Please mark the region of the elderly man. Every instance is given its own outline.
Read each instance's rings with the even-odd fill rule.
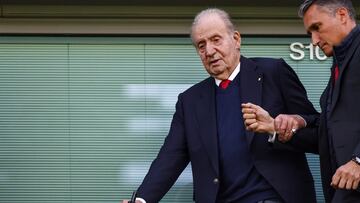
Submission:
[[[273,149],[265,136],[256,136],[251,132],[246,132],[242,118],[241,103],[246,102],[251,102],[265,106],[275,116],[282,112],[305,115],[317,113],[307,98],[305,90],[294,71],[282,59],[256,58],[247,58],[240,55],[241,38],[240,33],[236,31],[227,13],[218,9],[206,9],[196,16],[192,25],[191,38],[204,66],[210,77],[191,87],[179,95],[169,133],[157,157],[153,162],[145,178],[139,188],[137,202],[144,202],[151,203],[158,202],[170,188],[187,165],[191,163],[193,176],[194,200],[200,203],[225,203],[229,202],[244,203],[305,203],[316,202],[313,181],[304,153],[296,151],[284,153],[284,149]],[[305,121],[311,124],[314,120],[313,116],[307,116]]]

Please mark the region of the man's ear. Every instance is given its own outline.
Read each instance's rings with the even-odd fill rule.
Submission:
[[[339,18],[342,23],[346,23],[350,18],[349,12],[347,8],[341,7],[342,8],[338,8],[336,12],[336,16]]]
[[[237,31],[235,31],[233,35],[233,37],[236,42],[236,48],[240,50],[241,42],[241,36],[239,32]]]

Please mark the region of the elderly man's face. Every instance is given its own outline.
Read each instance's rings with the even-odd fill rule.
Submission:
[[[194,27],[192,31],[193,41],[204,66],[208,73],[218,79],[223,80],[228,78],[239,62],[240,56],[240,35],[238,32],[230,33],[222,19],[217,15],[214,14],[205,16],[200,19],[198,24]]]

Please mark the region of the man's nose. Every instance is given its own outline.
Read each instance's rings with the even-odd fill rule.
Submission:
[[[216,51],[213,45],[209,44],[206,46],[206,54],[207,56],[211,56],[215,54],[216,52]]]
[[[320,41],[319,35],[316,33],[312,33],[311,36],[312,43],[314,46],[318,46]]]

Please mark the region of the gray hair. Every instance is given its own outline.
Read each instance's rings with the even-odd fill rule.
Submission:
[[[334,15],[336,14],[337,9],[342,8],[342,7],[347,9],[350,17],[354,22],[356,18],[356,12],[352,4],[351,0],[306,0],[300,5],[298,13],[299,17],[303,18],[305,16],[304,15],[311,5],[316,5],[320,7],[326,8],[328,11]]]
[[[223,21],[225,24],[230,34],[234,33],[235,31],[235,27],[231,20],[230,16],[229,15],[226,11],[216,8],[209,8],[200,12],[196,15],[194,19],[191,27],[190,36],[193,42],[193,31],[194,29],[198,24],[201,18],[205,16],[212,15],[216,15],[220,17]]]

